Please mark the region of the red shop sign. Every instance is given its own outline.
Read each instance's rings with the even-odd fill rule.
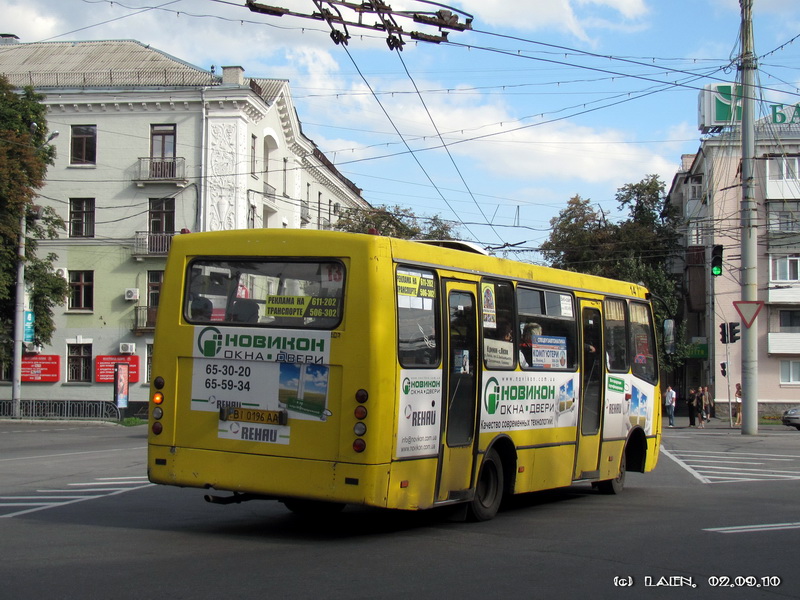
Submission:
[[[129,383],[135,383],[139,381],[139,361],[140,357],[137,355],[98,355],[95,360],[95,381],[99,383],[105,382],[110,383],[115,383],[115,374],[114,367],[115,363],[127,363],[129,366]]]
[[[21,382],[58,382],[60,379],[60,355],[28,355],[23,356],[21,370]]]

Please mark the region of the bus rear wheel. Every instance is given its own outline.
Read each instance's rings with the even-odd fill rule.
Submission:
[[[477,521],[486,521],[492,519],[497,513],[503,498],[504,488],[504,477],[501,459],[495,450],[490,450],[485,456],[480,471],[476,487],[475,495],[468,507],[470,520]]]
[[[625,454],[623,453],[620,463],[620,469],[616,478],[598,482],[597,487],[600,492],[604,494],[616,495],[622,493],[624,486],[626,471],[626,463]]]

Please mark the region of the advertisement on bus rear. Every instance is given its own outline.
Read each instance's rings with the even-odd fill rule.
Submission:
[[[330,332],[285,330],[252,330],[209,326],[195,328],[193,360],[191,409],[197,411],[219,413],[218,438],[282,444],[290,443],[291,420],[326,421],[331,414],[328,408],[328,395]]]

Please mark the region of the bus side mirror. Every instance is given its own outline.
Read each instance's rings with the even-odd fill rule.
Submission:
[[[663,331],[665,354],[674,354],[676,349],[675,346],[675,323],[674,319],[665,319],[663,325]]]

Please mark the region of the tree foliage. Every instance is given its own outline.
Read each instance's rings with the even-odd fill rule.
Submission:
[[[649,175],[639,182],[626,185],[618,189],[616,196],[619,209],[627,212],[628,217],[616,223],[608,221],[604,214],[593,208],[589,200],[576,196],[569,200],[566,207],[551,222],[552,231],[548,239],[541,247],[542,254],[551,265],[560,268],[627,281],[644,284],[656,298],[655,309],[658,323],[677,314],[680,301],[678,281],[668,271],[668,262],[678,251],[680,216],[673,207],[666,203],[665,186],[656,175]],[[679,353],[670,357],[671,366],[677,366],[682,359]]]
[[[436,215],[432,217],[421,217],[417,215],[410,209],[395,205],[394,207],[378,206],[367,209],[346,209],[335,224],[335,230],[359,233],[368,233],[375,232],[381,235],[406,239],[416,239],[435,240],[454,239],[456,232],[453,224]]]
[[[25,278],[35,316],[35,340],[39,343],[48,343],[52,337],[54,326],[52,316],[54,307],[63,302],[68,290],[66,282],[53,271],[52,264],[56,257],[53,253],[43,257],[37,256],[37,240],[57,237],[65,222],[51,209],[44,209],[40,213],[32,209],[37,193],[44,183],[47,166],[53,162],[54,149],[47,145],[46,108],[41,102],[42,98],[29,87],[21,91],[13,89],[4,78],[0,77],[0,322],[2,326],[2,338],[0,342],[0,359],[11,357],[15,314],[17,266],[18,262],[21,216],[25,214],[27,227]]]

